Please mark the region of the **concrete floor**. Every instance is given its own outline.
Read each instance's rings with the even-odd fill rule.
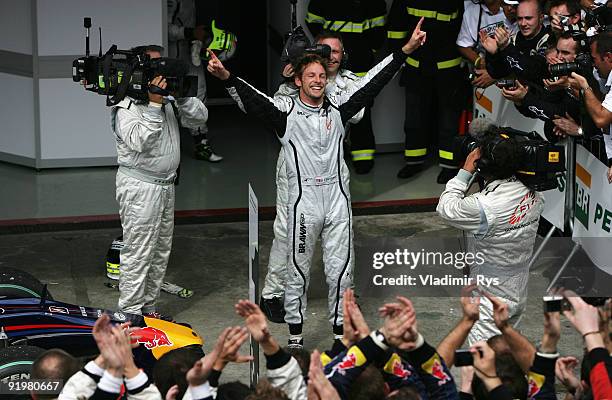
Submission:
[[[159,307],[162,312],[173,315],[177,320],[188,322],[205,338],[205,351],[209,350],[223,327],[241,324],[241,319],[234,313],[233,306],[236,301],[248,296],[248,223],[220,223],[214,224],[176,226],[173,249],[166,280],[194,289],[193,298],[183,299],[162,293]],[[118,293],[105,286],[105,255],[111,240],[121,233],[116,229],[97,229],[99,230],[3,235],[0,244],[0,267],[7,266],[24,269],[50,285],[49,289],[55,298],[63,301],[115,309]],[[382,323],[375,312],[386,299],[393,299],[393,290],[372,291],[367,276],[371,273],[370,251],[378,246],[415,243],[420,246],[424,243],[457,243],[460,232],[445,226],[435,213],[416,213],[412,214],[367,216],[355,217],[354,225],[357,260],[356,274],[357,292],[362,294],[359,301],[372,330]],[[458,297],[434,297],[434,292],[402,290],[403,294],[412,299],[418,312],[419,329],[430,343],[437,344],[449,331],[461,315]],[[332,343],[331,329],[326,319],[326,296],[320,251],[315,254],[315,259],[309,296],[308,321],[305,326],[304,337],[307,348],[327,349]],[[532,270],[529,285],[530,295],[527,310],[520,327],[524,334],[536,344],[540,339],[542,332],[541,299],[551,275],[560,264],[558,256],[545,251],[541,260]],[[562,354],[581,356],[582,339],[564,319],[559,348]],[[262,282],[267,263],[272,236],[272,221],[260,222],[260,262],[262,266]],[[237,379],[248,382],[248,365],[229,365],[221,381]],[[285,325],[271,324],[272,331],[282,344],[288,338]]]

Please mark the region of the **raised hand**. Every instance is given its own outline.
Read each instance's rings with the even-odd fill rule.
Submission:
[[[154,86],[155,86],[161,89],[166,89],[167,85],[165,78],[162,76],[155,76],[149,83],[149,87]],[[163,95],[153,93],[149,90],[148,95],[149,101],[154,103],[161,104],[162,104],[163,100]]]
[[[222,63],[211,49],[207,49],[210,59],[208,63],[207,69],[212,75],[221,80],[227,80],[230,76],[230,72],[224,67]]]
[[[340,396],[336,390],[326,377],[325,377],[320,359],[320,351],[314,350],[311,355],[310,365],[308,375],[308,400],[340,400]]]
[[[238,352],[241,346],[248,338],[249,333],[247,329],[242,327],[234,327],[229,330],[218,358],[214,365],[214,369],[221,371],[229,362],[244,363],[253,360],[253,356],[247,356],[239,354]]]
[[[415,348],[418,337],[416,314],[411,302],[406,297],[397,296],[398,303],[390,303],[386,304],[379,310],[385,318],[384,324],[380,331],[390,345],[401,350],[411,350]]]
[[[247,300],[240,300],[235,306],[235,310],[241,317],[245,318],[245,323],[248,330],[251,335],[256,342],[260,343],[268,340],[271,335],[268,327],[267,320],[265,316],[259,307],[259,306]]]
[[[463,287],[461,291],[461,304],[464,318],[469,321],[476,321],[479,319],[480,301],[480,296],[474,296],[473,294],[477,287],[476,284],[474,284],[467,286]]]
[[[578,359],[574,357],[561,357],[557,359],[555,366],[555,374],[557,378],[570,392],[574,392],[582,387],[581,386],[580,379],[575,375],[574,369],[578,364]]]
[[[498,49],[498,43],[494,37],[489,36],[486,32],[480,30],[479,34],[480,38],[480,42],[481,42],[483,47],[489,54],[493,54],[497,53]]]
[[[426,40],[426,32],[421,30],[421,28],[425,18],[421,17],[414,30],[408,42],[402,47],[402,51],[406,54],[410,54],[420,47],[425,44]]]
[[[347,289],[344,294],[343,299],[343,310],[344,314],[343,327],[344,331],[343,336],[343,342],[347,348],[365,337],[369,334],[370,330],[360,310],[355,301],[354,293],[352,289]]]
[[[191,369],[186,373],[186,379],[190,386],[198,386],[203,384],[207,381],[215,363],[222,351],[225,340],[231,328],[225,328],[218,338],[213,350],[200,360],[196,361]]]
[[[494,320],[495,324],[499,330],[503,332],[503,330],[509,326],[508,322],[509,318],[509,308],[507,303],[500,299],[486,292],[481,290],[481,293],[493,304]]]

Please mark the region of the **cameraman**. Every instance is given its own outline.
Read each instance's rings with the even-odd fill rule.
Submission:
[[[499,279],[499,285],[488,286],[487,291],[508,303],[511,322],[515,322],[523,311],[525,306],[529,273],[528,265],[537,233],[538,221],[544,207],[544,197],[539,193],[531,190],[516,178],[514,174],[519,165],[520,155],[520,148],[512,137],[505,135],[496,127],[490,127],[479,141],[481,145],[468,155],[464,166],[455,178],[451,179],[440,197],[437,212],[449,225],[464,230],[468,238],[468,251],[474,254],[481,253],[485,261],[481,264],[471,264],[469,274],[474,280],[479,276]],[[481,301],[480,318],[468,336],[470,345],[500,333],[494,325],[492,306],[484,297]],[[485,182],[483,189],[476,193],[466,196],[473,176],[476,170]]]
[[[598,99],[593,89],[585,77],[575,72],[571,73],[570,83],[574,88],[579,90],[587,110],[598,128],[603,129],[609,168],[608,175],[608,180],[612,183],[612,140],[610,136],[610,125],[612,122],[612,93],[610,93],[610,88],[612,84],[612,74],[609,73],[612,69],[612,32],[603,32],[596,36],[592,42],[590,48],[592,57],[596,72],[595,76],[599,82],[601,92],[605,94],[603,102]]]
[[[180,143],[178,117],[185,128],[196,128],[207,122],[208,110],[198,98],[173,99],[159,94],[159,89],[164,90],[167,85],[163,76],[156,76],[149,84],[148,103],[127,97],[111,109],[111,124],[116,140],[119,167],[116,178],[116,198],[120,207],[119,211],[123,230],[123,240],[125,245],[121,251],[121,261],[119,285],[120,293],[118,309],[127,312],[162,319],[155,307],[170,255],[174,223],[174,182],[180,159]],[[160,58],[163,50],[160,46],[144,46],[144,52],[152,58]]]

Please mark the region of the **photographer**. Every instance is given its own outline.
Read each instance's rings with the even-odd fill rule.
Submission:
[[[164,77],[157,75],[149,84],[148,103],[127,97],[111,109],[111,124],[116,141],[119,168],[116,179],[116,198],[119,203],[124,245],[121,253],[120,296],[118,306],[119,310],[151,317],[161,317],[155,307],[170,255],[174,223],[174,182],[180,159],[180,141],[177,114],[183,127],[196,128],[207,122],[208,111],[201,101],[195,97],[175,99],[161,95],[167,85]],[[144,51],[152,58],[159,58],[163,49],[158,46],[144,46]]]
[[[544,123],[544,133],[549,141],[554,142],[567,135],[590,138],[597,135],[599,131],[588,115],[582,113],[577,91],[572,91],[569,87],[569,77],[560,75],[556,80],[550,79],[544,79],[544,87],[533,83],[527,86],[516,80],[514,88],[502,88],[502,94],[506,99],[513,101],[518,111],[527,117],[541,119]],[[556,64],[548,66],[552,70],[558,69],[560,73],[566,73],[563,69],[567,70],[569,63],[574,63],[580,50],[580,43],[569,33],[564,33],[557,39],[556,48]]]
[[[437,212],[449,225],[464,230],[468,238],[468,251],[475,254],[480,251],[484,256],[484,263],[471,265],[469,273],[474,280],[479,276],[498,278],[499,285],[489,286],[488,291],[508,302],[510,319],[514,321],[519,317],[525,306],[529,273],[528,265],[537,233],[538,221],[544,207],[544,197],[538,192],[532,191],[514,176],[519,165],[520,149],[514,138],[505,135],[497,127],[489,127],[482,137],[478,139],[479,147],[471,151],[458,175],[447,183],[446,188],[440,197]],[[480,317],[468,336],[470,345],[500,333],[494,323],[492,305],[487,301],[481,301]],[[473,176],[476,170],[486,183],[480,192],[465,196]]]
[[[600,89],[605,95],[603,102],[598,99],[593,89],[585,77],[575,72],[571,73],[570,83],[575,89],[579,90],[587,110],[597,127],[603,130],[608,160],[608,180],[612,183],[612,140],[610,136],[610,125],[612,122],[612,95],[609,88],[612,84],[612,76],[610,72],[612,69],[612,32],[603,32],[596,36],[591,45],[591,56],[597,73],[596,77],[599,82]]]

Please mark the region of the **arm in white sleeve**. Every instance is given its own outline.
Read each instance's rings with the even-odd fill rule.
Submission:
[[[444,191],[440,196],[438,205],[436,210],[442,219],[451,226],[464,230],[476,233],[483,233],[487,225],[487,220],[483,209],[475,196],[465,196],[472,175],[468,171],[461,169],[457,176],[448,182]]]
[[[177,103],[179,118],[182,126],[189,129],[196,129],[202,126],[207,122],[208,116],[208,111],[202,101],[194,97],[189,97],[187,98],[177,99],[176,103]]]

